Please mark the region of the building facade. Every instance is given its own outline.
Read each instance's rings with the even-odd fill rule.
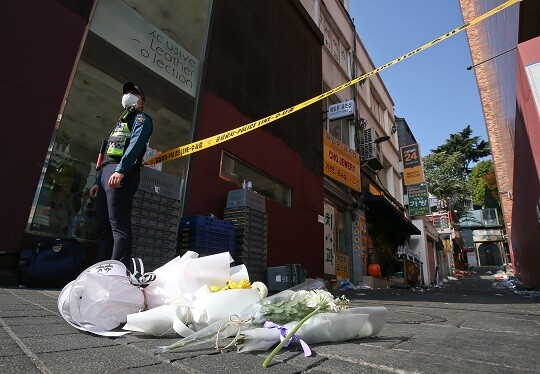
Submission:
[[[404,265],[397,251],[399,246],[404,246],[411,235],[419,234],[418,229],[404,216],[403,196],[399,160],[399,152],[395,118],[393,110],[394,103],[380,76],[374,75],[323,100],[323,125],[325,134],[333,144],[348,150],[348,159],[360,172],[353,184],[337,177],[326,168],[331,147],[322,148],[325,165],[324,189],[325,223],[332,222],[333,227],[325,227],[326,274],[335,274],[337,278],[347,278],[358,284],[369,277],[367,269],[371,263],[380,265],[382,278],[392,278],[397,274],[403,274]],[[323,90],[326,91],[362,75],[376,68],[356,31],[348,11],[348,1],[301,0],[304,6],[324,35],[322,63]],[[334,116],[333,109],[342,105],[353,109],[344,116]],[[335,266],[330,261],[331,257],[335,259]],[[380,144],[377,140],[387,139]]]
[[[90,252],[90,261],[98,240],[94,204],[87,194],[96,177],[95,165],[100,142],[107,136],[120,113],[121,83],[130,80],[144,88],[147,99],[145,109],[155,122],[148,156],[227,131],[286,109],[370,71],[375,68],[350,19],[347,2],[311,0],[270,1],[224,0],[199,0],[147,2],[138,0],[48,0],[13,4],[1,20],[17,38],[8,38],[6,48],[14,56],[1,65],[1,93],[11,125],[6,128],[6,154],[17,155],[17,160],[2,167],[2,193],[7,197],[3,217],[1,250],[11,255],[0,257],[2,267],[15,267],[17,252],[43,237],[76,236]],[[250,179],[256,192],[265,197],[268,219],[267,266],[300,262],[309,277],[348,278],[361,283],[370,264],[381,264],[382,276],[390,277],[402,270],[395,263],[398,248],[419,230],[405,217],[393,101],[378,74],[369,79],[252,132],[191,155],[156,165],[156,173],[175,181],[181,215],[223,215],[228,192],[242,187],[243,180]],[[330,118],[328,109],[351,101],[355,110],[340,118]],[[331,174],[325,167],[336,161],[349,175],[344,179]]]
[[[540,252],[536,249],[540,238],[540,146],[537,140],[540,136],[540,101],[538,93],[539,78],[538,77],[540,53],[540,3],[526,0],[518,3],[468,29],[467,36],[473,60],[474,73],[477,80],[489,138],[508,241],[511,260],[516,274],[521,281],[536,288],[540,287],[540,274],[537,270],[540,265]],[[460,0],[463,17],[466,22],[503,3],[503,0],[478,1],[474,0]]]
[[[416,255],[418,259],[418,266],[422,276],[423,284],[428,285],[436,284],[440,282],[442,273],[439,269],[446,268],[446,264],[441,264],[441,258],[444,258],[443,254],[444,248],[439,232],[428,217],[431,212],[429,197],[429,186],[422,180],[420,184],[421,188],[414,185],[411,186],[411,192],[418,192],[415,196],[408,194],[409,190],[403,181],[404,203],[408,210],[408,215],[412,222],[420,231],[420,235],[412,236],[409,242],[409,248],[413,257]],[[414,135],[405,118],[396,117],[397,131],[400,149],[406,149],[414,145],[421,159],[421,150]],[[401,164],[403,165],[402,155],[400,155]]]
[[[91,262],[97,241],[94,204],[87,192],[96,177],[95,162],[102,137],[107,137],[121,111],[120,103],[122,82],[130,80],[144,88],[147,99],[145,110],[154,120],[154,131],[149,146],[152,152],[165,151],[209,135],[214,135],[287,108],[321,92],[321,54],[322,36],[298,1],[279,2],[218,1],[148,2],[134,0],[86,1],[49,1],[16,4],[3,14],[3,24],[23,39],[11,38],[7,47],[18,57],[2,63],[2,96],[12,123],[5,133],[12,140],[5,151],[10,154],[21,153],[18,162],[3,166],[4,180],[13,182],[2,184],[2,192],[13,197],[4,207],[12,215],[3,217],[1,249],[14,255],[2,257],[3,267],[16,267],[16,254],[35,240],[50,236],[76,236],[89,250]],[[268,264],[302,263],[310,276],[323,276],[323,226],[319,219],[323,214],[322,135],[320,106],[312,106],[261,130],[192,157],[184,157],[158,165],[158,172],[178,179],[180,205],[183,215],[210,214],[222,218],[228,191],[239,188],[242,183],[233,173],[248,169],[256,191],[266,196],[269,216]],[[70,229],[76,215],[86,228],[75,235]],[[43,56],[51,57],[38,70],[31,66]],[[264,25],[265,32],[244,33],[248,24],[254,29]],[[28,20],[29,27],[22,29],[20,19]],[[39,42],[42,37],[50,42],[45,46]],[[16,144],[26,144],[23,152]]]

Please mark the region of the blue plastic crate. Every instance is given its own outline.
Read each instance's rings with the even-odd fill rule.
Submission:
[[[199,215],[195,215],[197,216],[182,217],[180,221],[180,229],[186,229],[200,228],[201,226],[215,228],[220,228],[225,230],[230,229],[234,229],[234,225],[232,222],[219,219],[214,217]]]
[[[233,255],[236,250],[236,239],[234,227],[232,223],[211,217],[203,216],[193,216],[181,218],[179,237],[180,250],[184,251],[189,250],[206,254],[228,251]]]

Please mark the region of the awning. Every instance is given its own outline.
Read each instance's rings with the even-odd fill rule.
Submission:
[[[367,195],[363,201],[370,207],[377,210],[379,214],[392,225],[399,228],[408,234],[413,235],[420,235],[421,231],[407,218],[397,209],[383,196]]]

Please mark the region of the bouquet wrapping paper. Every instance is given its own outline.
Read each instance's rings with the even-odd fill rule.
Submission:
[[[229,297],[210,292],[209,286],[213,284],[223,285],[230,280],[238,282],[249,277],[246,267],[242,265],[231,267],[232,258],[228,252],[198,258],[198,253],[188,252],[181,257],[177,257],[154,271],[156,278],[145,288],[141,287],[122,263],[113,260],[101,262],[91,266],[80,274],[78,278],[64,287],[58,298],[58,309],[65,320],[77,329],[104,336],[119,336],[135,331],[158,335],[163,335],[176,332],[182,336],[190,335],[196,330],[204,328],[213,322],[241,312],[248,305],[260,301],[256,290],[246,289],[230,290]],[[126,323],[123,331],[111,331]]]
[[[327,342],[339,342],[353,339],[369,337],[378,334],[384,325],[387,311],[385,307],[349,308],[336,313],[329,313],[325,312],[317,314],[305,322],[295,334],[299,338],[309,344],[313,344]],[[279,343],[282,337],[279,329],[257,328],[242,331],[243,342],[239,346],[238,350],[241,352],[256,351],[265,351]],[[291,331],[299,321],[292,321],[282,326]]]

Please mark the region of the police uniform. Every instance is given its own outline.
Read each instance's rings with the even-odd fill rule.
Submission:
[[[96,181],[98,187],[96,205],[96,216],[98,223],[100,238],[96,262],[112,259],[123,262],[128,268],[131,264],[132,242],[131,217],[133,198],[138,188],[143,157],[146,151],[147,145],[153,130],[153,121],[146,113],[133,110],[126,110],[122,114],[109,136],[101,172]],[[124,175],[119,188],[111,188],[108,184],[109,178],[115,171]],[[135,88],[140,93],[144,101],[144,94],[141,89],[127,81],[124,85],[124,93]]]

